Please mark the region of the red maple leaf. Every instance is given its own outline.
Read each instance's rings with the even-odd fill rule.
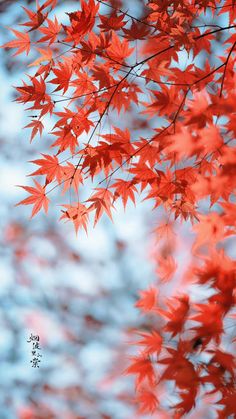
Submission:
[[[62,215],[59,219],[64,219],[72,221],[74,225],[76,233],[78,232],[79,228],[83,228],[86,232],[87,234],[87,226],[89,218],[88,212],[89,212],[85,205],[78,203],[74,203],[76,204],[68,205],[66,204],[62,206],[67,209],[66,210],[62,210]]]
[[[136,307],[145,312],[147,312],[151,311],[155,308],[157,300],[158,292],[156,288],[150,287],[148,290],[144,291],[140,291],[140,299],[136,302],[135,307]]]
[[[34,182],[36,187],[20,186],[18,186],[22,188],[32,195],[21,201],[17,204],[15,205],[32,205],[33,203],[32,215],[31,213],[31,218],[35,216],[40,210],[43,206],[45,212],[47,213],[48,209],[49,199],[46,195],[45,192],[45,187],[42,187],[35,179]]]
[[[48,27],[44,26],[39,28],[39,31],[45,35],[36,42],[44,42],[49,41],[49,45],[50,45],[56,41],[61,29],[61,25],[58,22],[57,18],[55,16],[54,21],[54,23],[52,20],[48,19],[46,19],[46,21],[48,25]]]
[[[16,30],[12,29],[10,29],[18,39],[14,40],[8,42],[1,46],[1,48],[18,48],[17,52],[13,55],[15,56],[23,53],[24,51],[28,55],[30,51],[31,43],[30,38],[28,33],[20,32]]]
[[[159,401],[156,396],[152,390],[144,387],[139,390],[136,399],[136,401],[139,403],[140,407],[139,409],[140,413],[144,413],[145,414],[149,413],[153,414],[156,410],[159,404]]]
[[[122,179],[116,179],[116,182],[111,185],[112,188],[115,188],[114,197],[114,199],[121,197],[125,209],[127,204],[128,199],[131,199],[132,202],[135,203],[135,194],[133,193],[137,192],[137,189],[133,180],[129,181],[126,181]]]
[[[96,225],[98,221],[104,212],[108,215],[112,221],[112,217],[111,208],[114,208],[113,201],[113,194],[107,189],[100,188],[96,188],[97,192],[91,196],[92,197],[87,200],[87,202],[91,202],[93,203],[89,206],[90,210],[95,210],[95,218],[94,225]]]
[[[182,295],[184,296],[176,297],[168,302],[167,300],[168,311],[161,310],[159,311],[161,314],[169,319],[165,327],[165,330],[171,333],[172,337],[176,336],[178,333],[182,332],[182,330],[185,324],[186,319],[189,309],[190,305],[189,304],[189,299],[188,295]]]
[[[149,333],[144,333],[139,332],[138,335],[142,337],[143,339],[135,343],[138,345],[140,345],[145,346],[144,351],[145,354],[150,355],[154,353],[155,353],[159,354],[162,348],[162,344],[163,340],[161,336],[157,331],[153,330]]]
[[[69,84],[72,74],[72,69],[70,64],[65,62],[66,63],[58,63],[58,68],[54,68],[53,71],[56,76],[56,77],[50,80],[50,83],[56,84],[58,85],[54,91],[64,90],[63,91],[64,94],[68,89],[69,88]]]
[[[62,171],[61,165],[60,167],[58,159],[56,156],[52,156],[44,154],[42,154],[43,158],[44,159],[38,159],[31,161],[33,163],[41,167],[34,172],[29,175],[31,176],[42,175],[46,175],[46,184],[51,182],[56,178],[60,183]]]
[[[125,370],[125,374],[136,374],[137,376],[137,386],[139,386],[146,378],[151,386],[152,385],[153,385],[155,381],[155,375],[154,368],[153,368],[151,360],[147,357],[135,357],[131,360],[133,361],[131,365]]]
[[[32,120],[32,122],[24,127],[25,128],[32,128],[32,132],[30,140],[31,143],[33,139],[38,132],[40,133],[40,136],[42,136],[43,129],[44,127],[43,123],[39,120]]]

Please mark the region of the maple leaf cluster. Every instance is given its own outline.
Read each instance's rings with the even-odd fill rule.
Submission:
[[[125,372],[135,376],[136,384],[136,400],[140,405],[140,413],[152,413],[157,412],[164,415],[168,412],[173,411],[173,417],[178,418],[190,413],[190,410],[199,408],[199,399],[204,407],[206,416],[213,412],[220,418],[225,418],[235,414],[235,404],[232,400],[235,396],[235,360],[234,351],[236,338],[234,321],[235,317],[235,297],[236,263],[228,256],[223,248],[219,249],[208,241],[208,255],[200,255],[191,262],[184,274],[185,278],[176,286],[176,278],[174,279],[177,267],[172,255],[176,244],[172,226],[164,223],[158,227],[158,235],[160,248],[156,252],[158,283],[147,290],[141,291],[136,306],[145,317],[144,331],[135,331],[142,339],[131,342],[141,347],[136,356],[132,357],[130,365]],[[176,292],[169,297],[165,296],[164,284],[171,282]],[[164,394],[169,394],[169,401],[165,400]],[[178,404],[171,401],[173,397],[178,400]],[[170,387],[170,383],[174,383],[174,387]],[[223,240],[220,236],[218,243]],[[199,298],[199,291],[203,289]]]
[[[174,220],[184,221],[197,234],[192,250],[195,259],[189,269],[188,283],[211,289],[211,295],[198,303],[191,300],[187,292],[178,293],[170,299],[158,295],[156,286],[143,292],[136,306],[153,319],[156,326],[148,332],[140,332],[142,350],[133,360],[126,373],[136,375],[136,390],[141,412],[154,412],[161,408],[159,392],[168,390],[168,383],[174,383],[179,400],[173,407],[176,417],[181,417],[195,407],[197,398],[210,397],[220,419],[235,414],[235,358],[224,347],[227,319],[234,318],[235,298],[235,264],[224,249],[226,240],[235,234],[235,206],[234,199],[236,159],[235,147],[236,119],[235,107],[236,95],[235,60],[235,19],[236,7],[233,1],[207,0],[142,1],[143,11],[141,17],[132,16],[118,1],[81,0],[76,11],[67,13],[67,24],[60,23],[57,17],[50,16],[57,5],[57,0],[48,0],[33,10],[25,9],[28,21],[21,23],[22,31],[11,29],[16,38],[6,43],[3,47],[16,49],[15,55],[32,54],[36,59],[30,63],[30,73],[22,85],[15,87],[18,93],[17,102],[26,104],[28,111],[36,113],[27,127],[32,129],[31,140],[44,132],[45,119],[51,120],[50,150],[32,163],[39,167],[30,176],[34,177],[35,187],[23,186],[30,195],[19,204],[33,205],[32,217],[43,208],[47,213],[50,193],[56,189],[64,193],[73,191],[74,199],[62,204],[61,219],[71,221],[77,231],[81,228],[86,231],[91,218],[97,223],[105,212],[111,219],[117,200],[121,200],[125,209],[128,202],[135,203],[139,195],[153,202],[153,207],[163,209],[168,221],[158,226],[156,231],[161,240],[171,237]],[[157,274],[162,284],[171,281],[177,269],[173,248],[168,239],[156,256]],[[234,338],[231,333],[230,346],[232,350]],[[84,193],[92,185],[89,197]],[[123,117],[127,126],[122,126]]]

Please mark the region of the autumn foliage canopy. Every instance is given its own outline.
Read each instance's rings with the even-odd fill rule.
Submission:
[[[219,418],[236,417],[235,350],[235,263],[227,249],[235,232],[235,219],[236,153],[235,148],[236,120],[235,31],[236,3],[232,0],[191,0],[137,1],[136,17],[128,11],[129,3],[116,0],[81,0],[76,11],[68,12],[62,23],[56,9],[61,1],[47,0],[25,11],[26,18],[17,29],[11,29],[14,38],[2,47],[14,49],[15,55],[26,54],[30,60],[25,80],[16,87],[18,103],[26,105],[26,110],[31,119],[26,128],[31,129],[30,141],[39,141],[43,133],[49,148],[34,160],[35,170],[30,175],[35,183],[31,186],[22,186],[28,195],[19,204],[32,205],[32,218],[41,210],[47,212],[55,192],[60,191],[60,220],[72,222],[79,236],[81,228],[87,231],[90,220],[96,224],[104,213],[111,218],[119,200],[126,206],[129,201],[136,203],[137,199],[150,200],[156,213],[162,212],[155,233],[160,244],[156,256],[158,282],[148,289],[142,291],[136,306],[146,318],[150,327],[137,332],[132,343],[138,350],[125,372],[135,377],[136,400],[141,414],[152,413],[158,417],[180,417],[207,406]],[[177,288],[175,274],[177,266],[174,256],[175,240],[180,221],[195,235],[192,251],[192,260]],[[166,284],[172,281],[175,285],[173,296],[165,296]],[[197,417],[207,417],[199,413]]]

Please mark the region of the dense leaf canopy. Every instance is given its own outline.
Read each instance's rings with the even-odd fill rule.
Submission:
[[[31,175],[36,185],[23,187],[30,195],[19,203],[32,206],[32,217],[42,209],[47,212],[51,192],[60,189],[64,197],[60,219],[72,222],[78,235],[80,227],[87,231],[90,218],[96,224],[104,213],[110,218],[119,199],[125,208],[129,201],[135,203],[139,195],[165,214],[155,231],[161,246],[156,255],[158,285],[142,292],[136,306],[150,318],[150,331],[138,331],[140,339],[134,344],[142,347],[125,372],[136,376],[136,391],[141,413],[173,414],[176,419],[199,407],[199,401],[210,404],[218,418],[235,417],[235,336],[231,323],[235,316],[235,263],[227,252],[225,243],[235,234],[235,201],[234,197],[236,164],[235,141],[236,126],[235,29],[236,4],[232,1],[201,0],[145,1],[138,3],[137,16],[131,15],[120,1],[81,0],[76,11],[67,13],[66,22],[61,22],[57,12],[57,0],[49,0],[37,5],[36,9],[25,9],[26,19],[18,29],[11,29],[14,38],[3,46],[14,50],[15,55],[26,54],[29,58],[28,76],[17,88],[17,102],[26,105],[31,120],[27,127],[31,129],[30,142],[50,130],[48,152],[32,162],[38,167]],[[185,278],[181,279],[174,295],[166,299],[163,283],[174,281],[177,264],[174,257],[175,224],[181,221],[196,234],[192,249],[193,259]],[[160,395],[170,392],[172,382],[178,402],[168,404]],[[190,288],[196,286],[209,292],[202,293],[199,301],[191,297]]]

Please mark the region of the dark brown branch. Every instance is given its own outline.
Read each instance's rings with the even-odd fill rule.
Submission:
[[[226,27],[222,27],[209,32],[205,32],[205,33],[200,35],[196,37],[193,38],[196,39],[196,40],[202,38],[211,34],[212,34],[226,30],[231,29],[236,27],[236,25],[230,25]]]
[[[220,97],[222,96],[224,81],[226,73],[226,69],[227,69],[228,62],[233,51],[236,45],[236,43],[235,41],[231,48],[227,57],[226,62],[225,60],[225,65],[222,79],[220,93]]]

